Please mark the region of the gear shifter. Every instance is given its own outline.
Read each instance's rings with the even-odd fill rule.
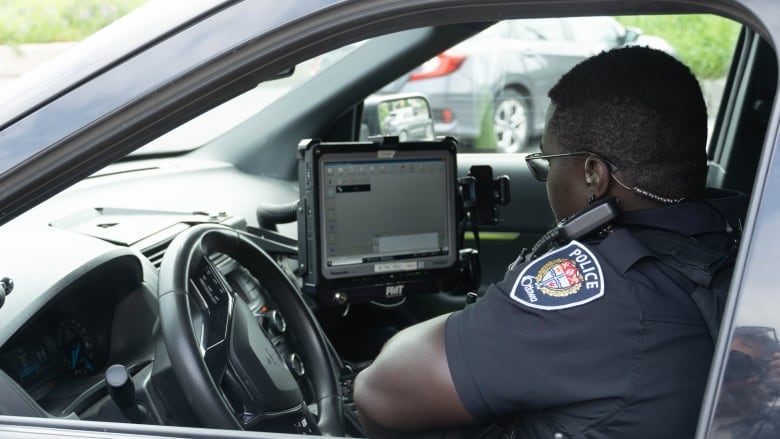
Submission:
[[[105,373],[105,379],[108,386],[108,393],[124,415],[132,422],[137,423],[142,423],[146,421],[148,417],[148,412],[144,406],[136,400],[133,382],[126,367],[120,364],[116,364],[109,367]]]

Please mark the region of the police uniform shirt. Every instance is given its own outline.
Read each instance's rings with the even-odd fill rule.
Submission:
[[[616,229],[599,242],[573,242],[511,269],[502,282],[492,285],[481,299],[448,317],[445,333],[446,351],[451,374],[460,399],[472,416],[484,422],[502,418],[520,419],[520,432],[531,437],[550,437],[559,432],[567,436],[604,437],[692,437],[694,432],[714,346],[706,326],[689,293],[665,272],[659,261],[648,257],[648,249],[621,225],[650,226],[692,236],[724,235],[724,214],[712,208],[712,203],[690,202],[650,210],[624,212]]]

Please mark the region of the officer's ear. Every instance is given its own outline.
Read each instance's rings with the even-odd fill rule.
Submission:
[[[609,177],[609,166],[601,160],[594,157],[588,157],[585,161],[585,181],[588,193],[598,199],[599,199],[606,195],[608,187]]]

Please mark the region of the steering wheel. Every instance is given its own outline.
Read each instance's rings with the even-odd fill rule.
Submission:
[[[282,426],[282,431],[344,436],[344,421],[338,382],[322,331],[294,285],[270,256],[255,244],[246,233],[220,225],[204,224],[194,226],[178,235],[171,243],[162,261],[159,273],[158,292],[161,329],[173,371],[187,400],[205,427],[252,430],[264,425]],[[231,290],[230,285],[208,256],[221,253],[234,259],[263,284],[298,342],[318,406],[316,419],[309,411],[300,387],[270,339],[245,301]]]

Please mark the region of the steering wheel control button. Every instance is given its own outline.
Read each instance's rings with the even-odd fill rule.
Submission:
[[[288,366],[292,373],[298,377],[303,377],[305,374],[305,367],[301,357],[296,353],[290,353],[287,358],[287,362]]]
[[[217,278],[217,276],[209,265],[205,265],[196,280],[196,282],[200,289],[214,306],[220,304],[227,294]]]
[[[276,310],[272,310],[269,314],[270,319],[273,330],[279,334],[285,333],[287,328],[287,324],[284,318],[280,312]]]

